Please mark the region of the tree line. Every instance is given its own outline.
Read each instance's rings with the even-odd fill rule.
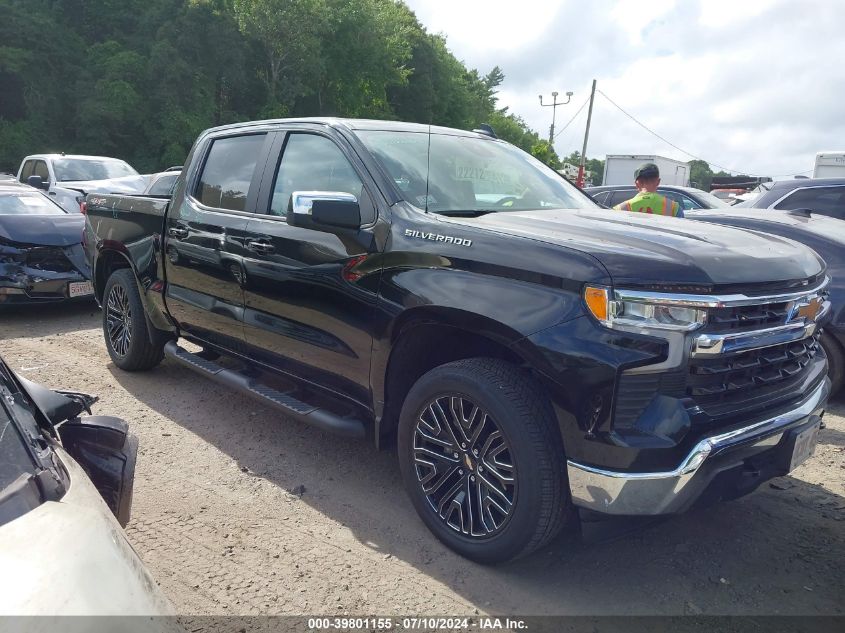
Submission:
[[[517,116],[497,106],[496,93],[505,76],[498,66],[484,73],[468,67],[451,53],[443,36],[429,32],[401,0],[0,0],[0,171],[15,171],[23,156],[40,151],[108,155],[126,160],[142,173],[182,164],[197,134],[205,128],[237,121],[294,116],[337,116],[403,120],[469,129],[488,122],[499,135],[556,168],[561,164],[553,148]]]

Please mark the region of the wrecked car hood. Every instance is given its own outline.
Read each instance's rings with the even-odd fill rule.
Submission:
[[[21,244],[27,244],[64,247],[81,243],[82,233],[86,217],[80,214],[73,215],[0,215],[0,239]]]

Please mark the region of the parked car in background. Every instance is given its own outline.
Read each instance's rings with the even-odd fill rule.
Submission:
[[[657,192],[679,203],[681,209],[685,211],[693,209],[710,208],[722,208],[730,206],[728,203],[711,194],[696,188],[670,185],[660,185]],[[601,186],[584,188],[586,192],[598,203],[604,207],[611,208],[635,196],[637,191],[633,185],[627,186],[617,185],[615,186]]]
[[[719,189],[711,189],[710,194],[725,202],[726,204],[731,205],[735,204],[740,201],[739,196],[746,194],[749,190],[738,188],[723,188]]]
[[[807,215],[800,212],[733,208],[727,209],[694,211],[687,215],[687,219],[691,219],[750,229],[784,237],[800,242],[812,248],[826,261],[832,281],[829,287],[829,293],[832,306],[832,318],[825,328],[820,340],[828,358],[834,391],[842,388],[845,383],[845,222],[820,215]]]
[[[170,196],[180,173],[180,170],[176,170],[168,169],[167,171],[151,175],[149,184],[142,193],[149,196]]]
[[[744,201],[735,206],[742,208],[768,208],[782,210],[795,210],[802,209],[810,212],[835,218],[845,221],[845,178],[833,178],[813,179],[802,178],[790,180],[776,181],[772,183],[770,188],[755,198]]]
[[[97,398],[74,392],[54,391],[16,375],[0,357],[0,515],[0,615],[38,615],[168,615],[171,608],[120,529],[130,518],[138,442],[124,421],[116,417],[91,415],[90,408]],[[149,619],[126,623],[131,630],[152,630]],[[101,630],[95,623],[88,622],[86,630]],[[42,630],[33,624],[19,630]]]
[[[84,194],[97,192],[106,193],[140,193],[147,187],[149,177],[141,175],[125,161],[113,158],[96,156],[53,154],[39,154],[26,157],[20,165],[17,176],[20,182],[46,191],[58,204],[71,213],[83,211]]]
[[[0,181],[0,306],[19,303],[39,303],[93,298],[93,286],[89,280],[88,265],[81,245],[84,217],[78,213],[69,214],[44,193],[31,187],[12,181]]]
[[[738,497],[808,458],[815,444],[830,385],[817,333],[829,317],[827,266],[809,247],[773,236],[673,218],[602,210],[556,172],[492,134],[389,121],[306,119],[241,123],[208,130],[198,137],[170,199],[89,194],[85,242],[103,315],[104,342],[114,366],[126,371],[150,370],[165,358],[268,404],[289,418],[349,437],[367,437],[379,447],[396,446],[402,480],[421,519],[438,539],[468,558],[490,564],[529,554],[585,514],[652,515],[682,512],[702,501]],[[197,354],[179,345],[181,338],[204,348]]]

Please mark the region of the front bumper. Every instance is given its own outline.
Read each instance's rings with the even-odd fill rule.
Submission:
[[[580,507],[602,513],[618,515],[653,515],[677,513],[686,510],[700,498],[714,492],[712,487],[734,479],[723,475],[745,470],[756,477],[746,493],[767,479],[788,473],[788,467],[779,466],[784,462],[776,460],[774,467],[758,468],[754,462],[766,453],[776,456],[786,450],[792,430],[805,425],[823,414],[830,391],[830,381],[826,378],[801,403],[780,414],[706,437],[697,443],[674,470],[661,472],[627,472],[606,470],[568,460],[567,469],[573,503]],[[738,496],[729,492],[724,496]]]
[[[80,273],[72,272],[40,277],[26,277],[9,280],[0,279],[0,304],[29,304],[84,300],[89,300],[93,298],[94,293],[71,297],[69,289],[71,283],[82,283],[89,281]]]

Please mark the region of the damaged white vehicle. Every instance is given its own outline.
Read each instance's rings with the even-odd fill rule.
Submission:
[[[19,377],[0,358],[0,571],[0,615],[79,615],[170,615],[171,608],[120,529],[129,520],[138,440],[128,432],[127,422],[115,417],[90,415],[90,406],[97,399],[81,393],[54,391]],[[166,620],[138,618],[131,630],[159,630]]]

